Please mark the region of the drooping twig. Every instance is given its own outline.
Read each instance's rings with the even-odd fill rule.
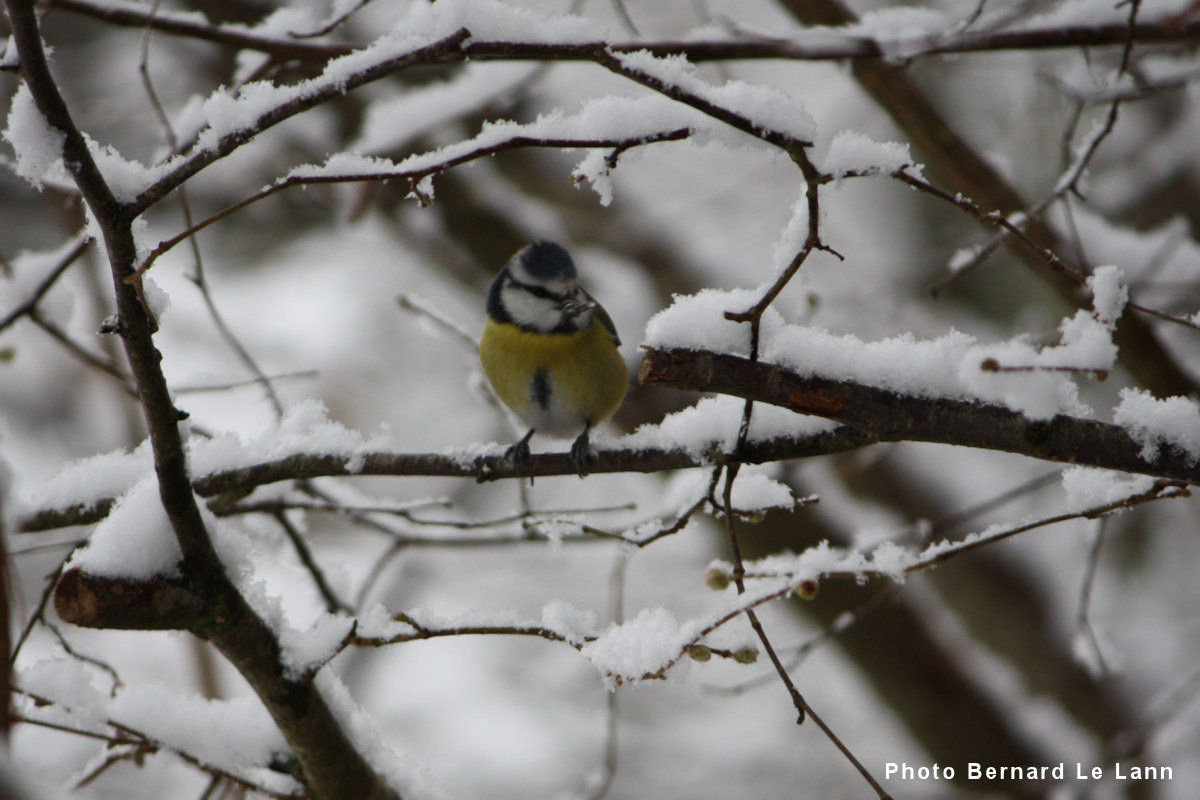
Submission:
[[[1001,229],[1000,233],[979,250],[976,255],[994,250],[1007,238],[1015,239],[1044,261],[1049,268],[1081,288],[1086,282],[1087,275],[1069,264],[1052,250],[1039,244],[1023,227],[1028,218],[1025,212],[1014,215],[1005,215],[995,211],[986,211],[969,198],[961,194],[952,194],[936,187],[907,170],[900,170],[891,176],[897,180],[923,192],[949,203],[968,213],[982,223],[993,225]],[[1190,317],[1173,315],[1130,301],[1126,307],[1144,314],[1200,331],[1200,324]]]
[[[327,612],[333,614],[350,610],[349,606],[342,602],[330,586],[324,572],[316,561],[302,534],[290,521],[285,512],[281,511],[273,515],[276,520],[285,533],[305,568],[312,577],[314,583],[326,605]]]
[[[160,256],[207,227],[251,205],[288,189],[311,185],[374,181],[407,181],[414,185],[431,176],[472,161],[486,158],[504,151],[525,148],[610,148],[631,144],[647,144],[656,142],[681,140],[691,133],[685,129],[675,129],[633,140],[580,138],[576,139],[544,138],[518,135],[497,143],[481,147],[429,165],[411,169],[384,169],[363,173],[343,174],[291,175],[213,214],[154,247],[138,267],[138,273],[146,272]]]

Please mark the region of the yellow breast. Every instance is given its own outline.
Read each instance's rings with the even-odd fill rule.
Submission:
[[[529,332],[509,323],[499,322],[488,318],[480,343],[480,358],[485,373],[501,400],[538,433],[559,437],[575,437],[587,426],[598,424],[612,415],[620,405],[627,389],[628,374],[612,336],[596,318],[584,331],[564,333],[545,333]]]

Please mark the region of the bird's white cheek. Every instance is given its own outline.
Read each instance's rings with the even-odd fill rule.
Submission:
[[[540,298],[514,287],[504,287],[501,294],[501,300],[504,307],[513,320],[520,326],[546,332],[554,330],[560,323],[562,315],[556,303],[545,298]]]

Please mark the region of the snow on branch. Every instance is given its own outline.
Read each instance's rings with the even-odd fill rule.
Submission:
[[[726,309],[742,307],[752,300],[751,293],[710,291],[682,299],[650,322],[640,376],[642,383],[737,396],[833,420],[882,441],[914,440],[1006,451],[1057,462],[1085,464],[1191,483],[1200,481],[1196,448],[1182,420],[1195,419],[1195,405],[1182,398],[1171,398],[1171,406],[1153,419],[1164,420],[1163,426],[1135,428],[1118,413],[1117,426],[1084,418],[1090,411],[1080,403],[1066,369],[1107,369],[1115,355],[1109,337],[1116,302],[1107,272],[1096,283],[1098,310],[1063,321],[1061,347],[1036,350],[1021,341],[982,346],[964,333],[954,332],[934,341],[917,341],[908,335],[875,343],[783,323],[778,314],[765,315],[761,361],[752,358],[749,330],[727,319]],[[1031,360],[1030,371],[1013,374],[1001,370],[1000,361],[1009,355]]]
[[[586,160],[576,169],[575,180],[590,180],[603,195],[607,172],[613,168],[621,153],[638,146],[688,138],[702,121],[697,115],[680,114],[678,108],[665,108],[663,99],[651,97],[639,99],[607,98],[592,103],[580,113],[569,117],[550,115],[528,124],[505,122],[486,125],[476,137],[396,162],[382,158],[344,153],[335,155],[321,165],[300,165],[271,185],[201,221],[153,248],[139,267],[139,273],[148,269],[160,256],[194,234],[252,204],[290,188],[309,185],[369,181],[408,180],[414,195],[423,202],[432,202],[431,177],[452,168],[506,151],[533,147],[609,151],[600,169],[588,168],[591,162]],[[616,125],[597,125],[604,120],[618,121]]]
[[[219,92],[213,95],[206,104],[207,127],[203,129],[191,151],[160,166],[161,176],[127,200],[128,207],[139,213],[160,200],[201,170],[232,152],[268,128],[365,84],[414,65],[438,60],[445,54],[456,50],[471,35],[464,29],[459,29],[433,40],[416,44],[410,39],[386,40],[371,48],[344,56],[330,63],[320,77],[292,86],[278,87],[262,82],[244,86],[236,99]]]
[[[1013,525],[997,524],[953,541],[939,541],[917,551],[887,541],[867,553],[831,547],[824,542],[801,553],[776,555],[743,563],[746,580],[786,580],[810,598],[816,595],[821,581],[828,579],[849,579],[859,581],[869,577],[882,577],[901,582],[909,574],[935,567],[953,558],[1029,531],[1079,519],[1097,519],[1158,500],[1191,497],[1190,490],[1174,482],[1138,477],[1124,479],[1106,470],[1072,468],[1064,472],[1062,483],[1070,504],[1077,507],[1057,515]],[[735,567],[725,562],[715,562],[710,568],[709,581],[719,584],[732,581]]]
[[[260,704],[250,698],[223,701],[182,694],[155,684],[114,687],[112,698],[95,686],[86,670],[77,662],[64,659],[44,659],[21,671],[18,677],[21,688],[13,692],[17,718],[28,724],[69,731],[108,742],[108,755],[79,779],[79,786],[85,786],[114,764],[124,761],[138,763],[155,753],[170,753],[216,777],[220,777],[254,793],[277,798],[300,798],[303,790],[299,782],[282,767],[291,753]]]
[[[942,541],[917,550],[887,542],[868,553],[832,547],[825,541],[798,554],[777,555],[745,563],[744,578],[751,583],[745,592],[728,591],[734,582],[735,566],[714,561],[705,578],[707,586],[724,594],[715,608],[703,615],[682,621],[662,607],[644,608],[630,620],[601,627],[594,614],[559,601],[547,605],[540,620],[524,619],[511,612],[475,612],[443,617],[423,608],[388,615],[378,604],[361,615],[353,632],[344,640],[347,645],[381,647],[428,639],[469,635],[537,637],[570,645],[591,661],[611,687],[625,683],[662,679],[686,657],[703,662],[716,655],[751,664],[757,657],[755,648],[745,644],[729,649],[715,644],[707,638],[745,613],[772,602],[794,596],[812,600],[823,581],[880,578],[902,583],[908,574],[937,566],[952,558],[1021,533],[1075,519],[1093,519],[1157,500],[1189,496],[1187,489],[1167,481],[1134,480],[1114,483],[1104,471],[1073,471],[1068,492],[1098,502],[1067,513],[1014,526],[996,525],[953,542]]]
[[[378,606],[368,612],[346,643],[360,646],[381,647],[427,639],[473,635],[530,636],[568,644],[589,659],[611,688],[624,683],[666,679],[670,671],[686,657],[702,662],[715,655],[743,663],[753,663],[757,656],[753,647],[744,645],[730,649],[704,640],[748,610],[788,596],[797,589],[786,579],[751,593],[736,595],[728,592],[716,608],[702,617],[681,621],[665,608],[646,608],[628,621],[601,627],[593,613],[556,600],[544,607],[541,620],[527,620],[506,612],[478,612],[443,618],[424,609],[396,613],[389,618]]]
[[[327,420],[318,404],[305,403],[290,411],[281,424],[248,441],[231,434],[188,442],[194,492],[208,500],[214,513],[239,513],[242,499],[257,487],[288,480],[306,480],[320,477],[381,475],[461,477],[481,481],[574,474],[568,453],[536,453],[517,469],[504,455],[504,447],[498,443],[436,453],[401,453],[387,436],[366,436]],[[588,466],[591,472],[653,472],[726,463],[731,459],[740,408],[716,398],[608,444],[599,439]],[[109,514],[118,498],[128,493],[153,467],[146,447],[127,453],[109,453],[76,462],[45,483],[35,496],[24,499],[17,513],[17,529],[28,532],[99,522]],[[781,412],[776,418],[763,413],[751,439],[735,457],[741,463],[759,463],[829,454],[863,446],[873,440],[852,429]]]
[[[837,421],[879,441],[925,441],[1017,453],[1040,459],[1150,475],[1191,484],[1200,483],[1200,471],[1191,441],[1148,449],[1146,442],[1165,442],[1159,427],[1151,433],[1056,412],[1036,418],[1011,407],[968,396],[922,392],[818,374],[793,366],[754,361],[742,356],[703,350],[677,348],[647,350],[639,377],[644,383],[699,392],[719,392]],[[923,359],[897,357],[896,368],[919,373]],[[957,349],[963,342],[943,341],[942,346]],[[1170,418],[1195,416],[1191,414],[1172,414]]]

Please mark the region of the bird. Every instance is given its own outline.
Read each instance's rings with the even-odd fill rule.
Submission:
[[[575,438],[569,452],[572,464],[581,479],[586,475],[591,429],[613,415],[622,403],[628,384],[628,370],[618,350],[620,341],[613,322],[606,310],[579,284],[575,264],[566,249],[553,241],[537,240],[518,250],[498,273],[490,286],[486,306],[486,320],[479,347],[480,363],[497,396],[530,428],[523,438],[505,451],[505,457],[517,467],[530,456],[529,442],[535,431],[556,438]]]

